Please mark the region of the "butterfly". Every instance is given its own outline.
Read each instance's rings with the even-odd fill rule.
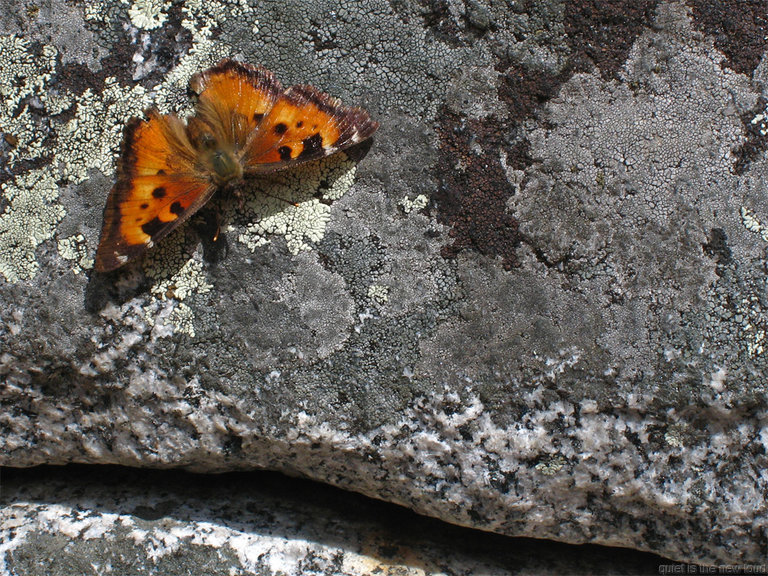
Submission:
[[[95,271],[110,272],[137,258],[186,221],[209,201],[216,191],[249,177],[268,174],[327,156],[368,139],[380,126],[363,109],[341,105],[340,101],[310,86],[300,85],[284,89],[271,71],[226,58],[212,68],[196,74],[190,80],[189,87],[197,96],[195,114],[185,122],[173,114],[163,115],[153,108],[145,111],[146,119],[133,118],[126,125],[115,185],[108,195],[100,239],[95,258]]]

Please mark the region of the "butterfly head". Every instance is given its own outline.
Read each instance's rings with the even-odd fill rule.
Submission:
[[[224,138],[218,137],[207,128],[197,125],[190,131],[190,139],[197,152],[197,157],[204,170],[211,174],[213,180],[220,185],[242,177],[243,173],[242,165],[236,153],[235,147]]]
[[[231,150],[226,150],[218,147],[211,150],[207,153],[207,163],[211,168],[214,178],[220,185],[235,179],[241,178],[243,174],[242,166]]]

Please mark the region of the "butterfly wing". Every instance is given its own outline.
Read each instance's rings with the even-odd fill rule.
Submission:
[[[127,125],[118,170],[118,179],[107,199],[101,236],[95,259],[95,269],[100,272],[111,271],[136,258],[156,242],[170,233],[204,205],[215,191],[210,176],[195,166],[196,152],[187,138],[184,123],[173,115],[162,115],[150,109],[147,113],[148,120],[134,119]]]
[[[243,154],[243,164],[245,173],[269,173],[295,164],[318,159],[349,147],[370,137],[380,125],[371,119],[367,112],[359,108],[343,106],[340,101],[310,86],[293,86],[281,94],[269,111],[249,136]]]
[[[266,68],[253,66],[225,58],[215,66],[203,72],[194,75],[190,81],[190,89],[198,95],[195,122],[202,122],[216,141],[221,144],[228,143],[237,150],[243,149],[249,136],[269,112],[283,91],[282,86]]]

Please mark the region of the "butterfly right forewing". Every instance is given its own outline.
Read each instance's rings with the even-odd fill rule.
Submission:
[[[244,156],[245,171],[252,173],[268,173],[301,163],[321,158],[347,148],[368,138],[376,131],[379,125],[363,109],[343,106],[340,101],[310,86],[293,86],[283,93],[250,137]]]

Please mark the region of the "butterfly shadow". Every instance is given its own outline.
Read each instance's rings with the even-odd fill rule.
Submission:
[[[229,227],[242,230],[313,200],[329,205],[335,201],[325,195],[333,186],[333,180],[320,178],[319,185],[311,189],[290,186],[291,173],[280,172],[273,174],[249,177],[235,185],[226,186],[216,192],[213,198],[189,220],[138,259],[112,272],[102,273],[91,270],[84,294],[85,309],[91,314],[99,314],[110,304],[122,305],[133,299],[150,293],[161,299],[174,298],[174,280],[199,250],[204,267],[228,269],[224,264],[230,253]],[[356,166],[370,151],[373,142],[369,139],[343,151],[347,161]],[[308,163],[303,169],[313,171],[322,160]]]

